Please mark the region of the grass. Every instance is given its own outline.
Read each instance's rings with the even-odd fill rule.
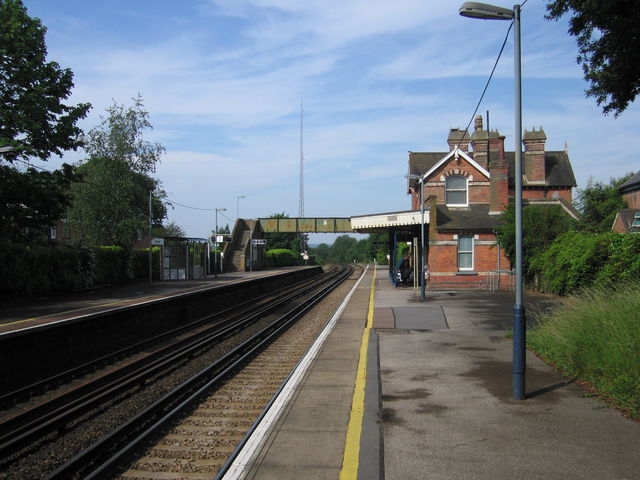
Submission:
[[[640,419],[640,284],[628,284],[615,287],[590,289],[570,298],[551,313],[539,315],[536,326],[527,333],[527,346],[566,375],[588,383],[600,397],[605,399],[634,419]]]

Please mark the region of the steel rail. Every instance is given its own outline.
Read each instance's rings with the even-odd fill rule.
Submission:
[[[316,287],[326,279],[328,275],[322,275],[295,285],[295,291],[284,289],[278,290],[279,296],[274,300],[273,295],[269,296],[270,302],[256,305],[227,319],[223,325],[218,324],[209,329],[165,347],[133,364],[128,365],[117,371],[112,372],[65,395],[61,395],[49,403],[43,404],[0,424],[2,431],[0,435],[0,458],[4,458],[50,432],[63,429],[65,425],[82,415],[109,401],[114,397],[142,383],[148,378],[177,365],[186,358],[193,357],[198,350],[211,346],[213,342],[220,341],[308,291]],[[253,304],[255,300],[246,303]]]
[[[152,345],[174,337],[179,334],[197,328],[203,324],[211,321],[213,317],[224,315],[244,307],[250,308],[258,302],[270,301],[271,297],[288,291],[293,288],[304,285],[311,281],[315,281],[331,273],[326,272],[318,276],[303,280],[277,290],[263,294],[234,306],[229,307],[213,314],[205,316],[181,326],[149,338],[96,359],[25,386],[12,391],[0,394],[0,408],[17,403],[22,399],[31,397],[34,393],[44,392],[52,385],[61,385],[88,372],[94,371],[116,361],[121,358],[125,358],[135,352],[140,351]],[[123,308],[133,308],[135,306]]]
[[[296,306],[260,332],[232,350],[144,410],[52,472],[46,479],[50,480],[74,478],[80,476],[85,479],[105,478],[117,469],[122,462],[131,457],[132,453],[188,408],[201,401],[201,397],[216,389],[219,383],[260,352],[279,335],[313,307],[350,275],[353,267],[347,267],[325,287],[301,304]]]

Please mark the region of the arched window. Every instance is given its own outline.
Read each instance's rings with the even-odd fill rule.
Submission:
[[[446,178],[445,186],[446,190],[446,204],[453,206],[468,206],[467,191],[467,178],[461,175],[452,175]]]

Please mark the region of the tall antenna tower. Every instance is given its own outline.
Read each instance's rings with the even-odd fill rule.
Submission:
[[[304,215],[304,167],[303,144],[303,102],[301,99],[300,120],[300,170],[299,193],[299,203],[298,216],[302,218]]]

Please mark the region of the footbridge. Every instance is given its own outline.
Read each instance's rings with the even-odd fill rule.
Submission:
[[[257,223],[257,229],[264,233],[377,233],[396,228],[421,224],[421,211],[402,211],[349,217],[295,218],[258,218]],[[429,211],[424,211],[424,223],[429,225]]]
[[[430,212],[427,208],[423,213],[419,210],[403,211],[346,217],[318,217],[237,219],[229,242],[225,242],[223,249],[223,262],[225,271],[246,270],[250,262],[258,262],[252,264],[253,268],[260,268],[261,256],[255,245],[259,240],[264,239],[270,234],[275,233],[388,233],[390,245],[395,253],[395,244],[401,240],[412,240],[418,236],[423,217],[425,226],[430,223]]]

